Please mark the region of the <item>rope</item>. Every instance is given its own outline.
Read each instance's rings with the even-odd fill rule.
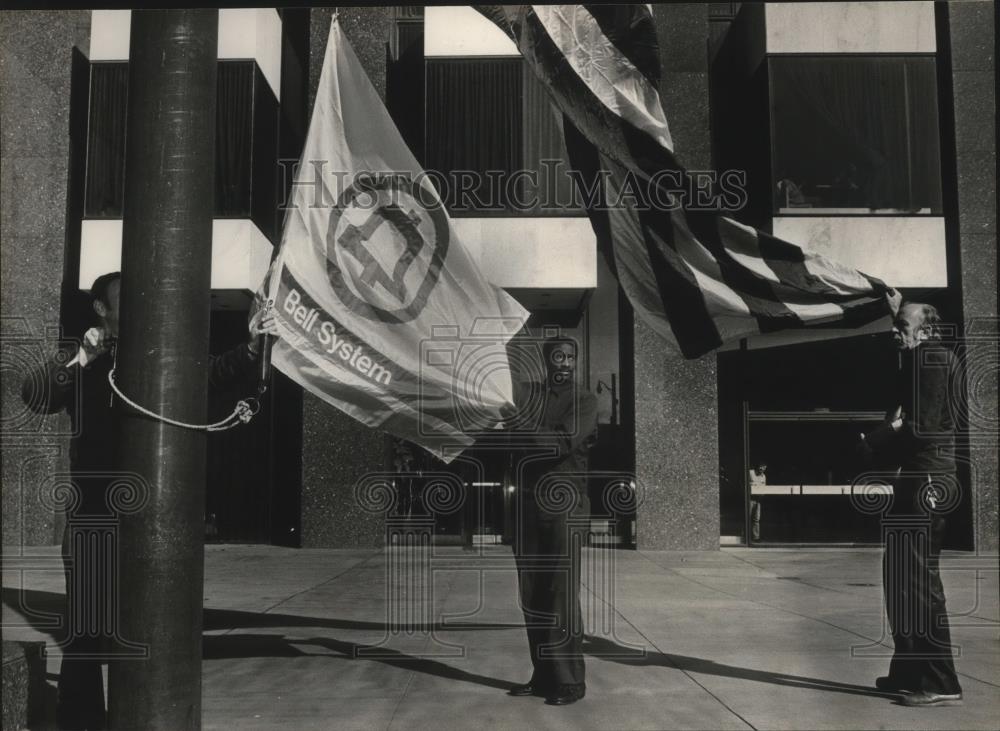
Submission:
[[[232,413],[222,420],[211,424],[199,425],[187,423],[171,419],[147,409],[128,398],[117,386],[114,379],[115,368],[111,368],[108,374],[108,381],[114,393],[135,410],[145,415],[171,425],[183,428],[212,432],[228,430],[242,423],[248,423],[260,410],[259,402],[254,397],[238,401]]]

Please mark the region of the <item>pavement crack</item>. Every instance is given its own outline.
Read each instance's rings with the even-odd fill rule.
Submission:
[[[824,585],[815,583],[797,578],[796,583],[820,590],[847,595],[867,598],[868,594],[837,587]],[[757,564],[741,556],[732,553],[728,553],[732,558],[765,573],[770,573],[765,567]]]
[[[794,616],[816,622],[852,635],[874,644],[884,644],[881,640],[877,640],[854,630],[828,621],[821,618],[815,617],[792,610],[782,606],[739,595],[735,593],[723,590],[717,587],[698,580],[669,567],[662,566],[640,552],[644,559],[661,569],[706,589],[731,598],[782,612]]]
[[[597,595],[588,584],[581,582],[586,591],[597,600],[608,606],[615,615],[619,617],[649,645],[657,652],[667,659],[671,666],[682,674],[715,700],[719,704],[753,731],[757,731],[757,727],[696,678],[687,670],[677,665],[670,657],[669,653],[664,651],[614,606]]]
[[[309,592],[313,591],[342,577],[346,574],[365,565],[374,557],[381,555],[381,551],[376,550],[356,563],[349,565],[335,575],[325,578],[315,584],[294,593],[282,599],[273,605],[257,613],[262,614],[267,614],[290,601]],[[237,628],[231,628],[220,635],[228,635]]]

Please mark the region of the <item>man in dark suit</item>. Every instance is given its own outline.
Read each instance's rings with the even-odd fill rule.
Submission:
[[[115,479],[116,460],[114,396],[107,377],[114,364],[119,321],[120,272],[114,272],[97,277],[91,289],[92,306],[98,324],[88,329],[79,345],[64,342],[55,358],[29,373],[22,384],[22,400],[35,413],[51,414],[66,409],[71,419],[73,431],[70,447],[70,466],[75,496],[67,506],[67,522],[63,537],[63,556],[66,573],[66,601],[69,635],[64,647],[58,685],[57,724],[63,729],[97,729],[107,727],[101,663],[109,649],[99,628],[105,629],[114,609],[109,604],[114,594],[113,575],[107,575],[107,556],[98,554],[100,547],[90,540],[71,540],[75,526],[85,526],[95,518],[110,516],[107,491]],[[258,334],[276,334],[273,317],[268,316],[254,326],[249,342],[210,360],[210,385],[217,387],[251,377],[256,371]]]
[[[899,309],[893,327],[894,340],[901,353],[901,369],[896,401],[883,427],[865,438],[873,449],[891,455],[901,471],[894,485],[892,505],[887,516],[883,577],[887,616],[895,648],[888,675],[875,680],[877,689],[900,693],[903,705],[920,707],[962,704],[962,693],[954,665],[945,597],[939,569],[939,556],[945,529],[945,513],[957,503],[954,429],[948,384],[955,367],[955,354],[940,341],[939,316],[934,306],[918,303],[903,303]]]
[[[590,509],[586,488],[589,449],[597,437],[596,398],[575,384],[576,343],[568,338],[551,338],[543,344],[547,382],[515,389],[518,418],[513,420],[513,438],[526,448],[517,466],[518,495],[515,549],[522,609],[524,614],[533,668],[531,680],[510,690],[510,696],[544,696],[549,705],[568,705],[585,696],[585,670],[582,648],[584,629],[579,597],[581,548],[586,542]]]

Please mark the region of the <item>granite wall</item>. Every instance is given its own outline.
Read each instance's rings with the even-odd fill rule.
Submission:
[[[302,495],[302,547],[376,547],[384,543],[384,522],[381,517],[364,511],[355,498],[355,487],[366,474],[385,470],[387,438],[382,432],[368,428],[309,393],[303,393]],[[310,111],[313,105],[333,13],[338,12],[341,25],[374,86],[384,98],[386,77],[386,50],[390,29],[388,7],[358,8],[316,8],[311,11],[309,76],[310,80]]]
[[[998,330],[997,309],[996,132],[995,125],[994,12],[993,3],[949,3],[947,7],[951,52],[951,72],[953,89],[958,202],[958,235],[960,251],[963,307],[968,347],[966,362],[966,394],[970,417],[970,471],[975,527],[976,548],[981,553],[995,553],[998,548],[998,457],[997,453],[998,415]]]
[[[51,355],[59,336],[61,291],[66,247],[67,192],[70,158],[70,99],[73,46],[86,50],[89,44],[90,11],[0,11],[0,228],[0,278],[2,395],[0,399],[0,429],[2,433],[2,477],[3,543],[4,547],[55,544],[61,539],[62,518],[43,494],[55,474],[68,469],[69,420],[64,414],[41,418],[27,411],[20,397],[20,384],[27,371]]]
[[[667,354],[660,338],[637,319],[634,325],[634,355],[637,482],[643,491],[637,513],[637,546],[644,550],[717,550],[719,546],[719,478],[716,356],[710,355],[692,362]],[[676,150],[681,161],[691,169],[709,169],[711,161],[709,114],[708,35],[708,5],[691,3],[653,6],[661,53],[662,75],[660,91]]]

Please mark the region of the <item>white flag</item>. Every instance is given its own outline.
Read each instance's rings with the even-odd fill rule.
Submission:
[[[400,135],[334,17],[331,28],[311,122],[286,219],[280,249],[257,298],[258,307],[267,303],[276,318],[280,334],[272,353],[272,365],[310,391],[365,424],[414,441],[448,462],[473,441],[473,433],[498,420],[500,407],[511,402],[511,378],[505,344],[525,323],[528,313],[512,297],[486,280],[457,238],[438,195]]]

